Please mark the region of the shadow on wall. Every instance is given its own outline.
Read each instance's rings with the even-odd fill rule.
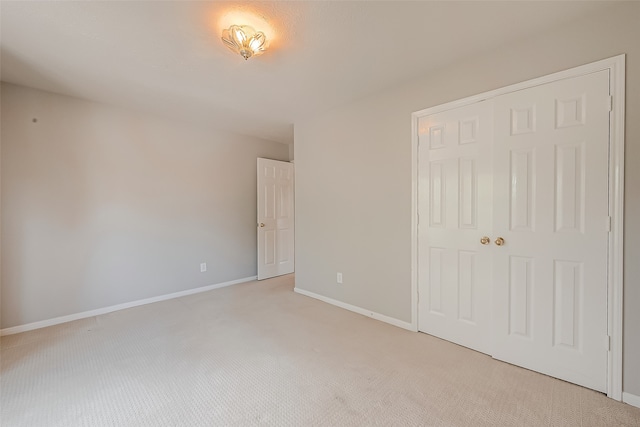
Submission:
[[[68,97],[3,83],[2,148],[3,244],[13,250],[3,252],[2,324],[5,328],[218,283],[254,276],[256,271],[256,156],[287,160],[288,145],[235,135],[220,133]],[[200,262],[208,262],[208,272],[200,273]]]

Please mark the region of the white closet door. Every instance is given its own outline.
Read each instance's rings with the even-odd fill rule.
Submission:
[[[491,148],[493,119],[491,101],[487,101],[421,118],[419,126],[419,330],[485,353],[490,353],[491,321],[491,246],[480,244],[482,236],[490,236],[492,204]]]
[[[608,150],[609,130],[609,79],[608,70],[515,92],[495,98],[495,142],[493,147],[494,203],[493,239],[504,238],[504,246],[494,246],[494,357],[521,366],[600,391],[606,391],[607,335]]]

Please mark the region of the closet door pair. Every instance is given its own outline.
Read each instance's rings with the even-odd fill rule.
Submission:
[[[608,189],[609,101],[609,70],[541,85],[428,116],[419,119],[419,330],[491,355],[495,358],[601,391],[606,391],[608,339],[607,332],[607,269],[609,226]]]

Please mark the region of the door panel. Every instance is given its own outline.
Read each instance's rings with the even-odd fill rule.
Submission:
[[[607,333],[607,251],[608,231],[605,226],[608,215],[608,153],[609,117],[607,105],[609,83],[608,70],[576,78],[568,79],[500,96],[495,99],[494,186],[494,235],[505,238],[505,246],[494,247],[494,326],[495,341],[493,357],[605,392],[607,351],[603,344]]]
[[[419,207],[421,215],[419,226],[420,282],[419,330],[486,353],[490,351],[491,303],[491,271],[490,248],[481,244],[480,239],[491,227],[491,204],[485,201],[491,198],[491,158],[490,151],[492,124],[492,109],[490,101],[434,115],[420,119],[419,184]]]
[[[257,162],[258,213],[257,217],[258,223],[258,280],[294,272],[294,216],[293,193],[293,167],[291,163],[259,158]]]
[[[531,339],[531,325],[533,273],[534,262],[533,258],[525,257],[511,256],[509,259],[509,267],[508,290],[509,298],[508,302],[509,318],[509,334]]]

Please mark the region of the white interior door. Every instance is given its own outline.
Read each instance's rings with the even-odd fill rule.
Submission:
[[[258,279],[260,280],[294,272],[294,172],[293,163],[257,158],[257,237]]]
[[[421,118],[419,122],[419,250],[420,268],[419,295],[419,330],[485,353],[490,353],[491,323],[491,246],[481,244],[482,236],[489,236],[492,224],[492,195],[491,152],[493,121],[492,101],[483,102]]]
[[[609,71],[602,71],[508,94],[495,98],[494,189],[494,238],[503,237],[504,246],[494,246],[495,311],[495,340],[493,357],[600,391],[606,391],[607,335],[607,269],[609,220],[608,209]]]

